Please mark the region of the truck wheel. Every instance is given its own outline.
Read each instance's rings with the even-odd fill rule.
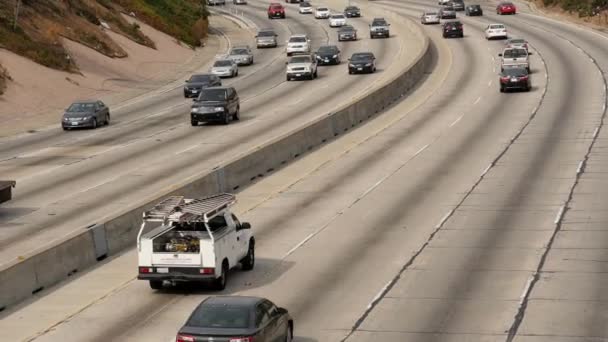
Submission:
[[[149,283],[150,287],[155,290],[161,290],[163,286],[163,282],[158,280],[150,280]]]
[[[240,119],[240,108],[238,105],[235,113],[233,117],[233,118],[235,121],[239,121]]]
[[[214,289],[218,291],[221,291],[225,289],[227,281],[228,271],[228,265],[227,261],[222,262],[221,276],[214,281]]]
[[[229,114],[231,113],[226,113],[224,117],[223,123],[224,125],[228,125],[231,121],[232,115]]]
[[[247,255],[241,262],[243,270],[248,271],[253,269],[255,264],[255,246],[253,241],[250,241],[249,244],[248,253]]]

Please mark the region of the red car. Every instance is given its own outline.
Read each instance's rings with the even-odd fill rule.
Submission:
[[[514,4],[510,2],[500,2],[496,8],[496,13],[500,15],[509,14],[516,14],[516,8]]]
[[[269,20],[270,19],[275,18],[285,18],[285,8],[279,3],[271,3],[269,6],[267,11]]]

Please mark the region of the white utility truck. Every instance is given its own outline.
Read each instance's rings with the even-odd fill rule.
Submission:
[[[233,194],[218,194],[213,196],[197,199],[186,199],[181,196],[172,196],[160,202],[150,210],[143,213],[143,222],[137,237],[138,259],[139,272],[138,279],[148,280],[152,289],[161,289],[166,281],[172,284],[179,282],[211,282],[215,290],[223,290],[226,286],[228,271],[241,263],[243,270],[253,270],[255,259],[255,241],[250,224],[246,222],[240,223],[236,216],[230,212],[230,207],[237,201]]]

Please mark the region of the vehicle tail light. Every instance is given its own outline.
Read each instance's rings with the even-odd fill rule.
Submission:
[[[176,338],[176,342],[194,342],[195,340],[196,339],[192,336],[188,335],[178,334]]]
[[[520,80],[527,80],[528,78],[528,76],[522,76],[521,75]]]
[[[510,78],[506,76],[500,78],[501,82],[508,82]]]
[[[139,273],[154,273],[153,268],[151,267],[139,267]]]
[[[202,268],[199,270],[200,274],[215,274],[215,269],[213,268]]]
[[[254,337],[233,337],[228,341],[233,342],[255,342]]]

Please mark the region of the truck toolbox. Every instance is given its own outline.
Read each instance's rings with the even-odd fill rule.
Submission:
[[[0,203],[2,203],[11,200],[12,196],[12,188],[14,188],[17,182],[13,181],[4,181],[0,180]]]

